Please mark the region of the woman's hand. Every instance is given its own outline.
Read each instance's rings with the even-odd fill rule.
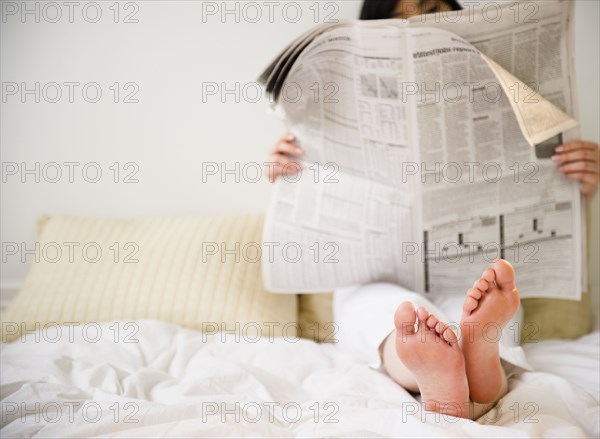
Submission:
[[[556,148],[556,153],[551,159],[558,164],[558,171],[563,173],[569,178],[580,182],[581,191],[587,203],[590,203],[597,191],[600,183],[600,150],[598,144],[591,142],[578,140],[567,143]]]
[[[302,149],[295,143],[295,136],[288,134],[278,140],[278,141],[270,152],[264,171],[270,182],[274,182],[276,178],[283,174],[290,175],[294,174],[303,167],[298,160],[303,153]]]

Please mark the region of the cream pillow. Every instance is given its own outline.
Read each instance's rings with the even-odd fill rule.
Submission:
[[[263,215],[238,215],[198,218],[165,218],[130,220],[97,219],[63,216],[44,217],[38,223],[40,259],[31,266],[22,289],[2,315],[2,341],[10,341],[19,337],[14,328],[23,323],[30,329],[50,323],[81,322],[102,322],[118,320],[158,319],[191,328],[213,332],[221,326],[228,330],[258,324],[264,334],[282,335],[284,325],[287,336],[295,336],[297,326],[297,295],[270,294],[263,289],[258,249],[262,240]],[[58,257],[57,248],[63,254]]]
[[[302,337],[318,342],[331,343],[337,343],[338,328],[335,322],[332,309],[333,293],[316,293],[314,294],[299,294],[299,307],[298,322]]]

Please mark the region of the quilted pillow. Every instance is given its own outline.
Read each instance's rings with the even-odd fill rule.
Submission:
[[[295,336],[297,325],[297,295],[270,294],[263,288],[258,250],[262,237],[263,215],[236,215],[193,218],[162,218],[131,220],[97,219],[63,216],[43,217],[38,224],[40,258],[31,267],[21,290],[2,315],[2,342],[17,339],[22,329],[30,330],[50,324],[72,322],[83,323],[122,320],[157,319],[208,332],[216,332],[222,329],[238,331],[241,336],[255,337],[256,333],[280,335]]]

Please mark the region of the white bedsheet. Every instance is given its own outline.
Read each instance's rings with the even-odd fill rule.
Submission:
[[[80,331],[74,331],[74,339],[64,336],[54,343],[28,335],[25,343],[18,341],[1,346],[2,437],[197,437],[240,436],[314,437],[318,436],[353,437],[359,436],[422,437],[596,437],[600,435],[599,416],[600,372],[599,349],[600,333],[593,333],[575,342],[547,341],[526,347],[528,359],[537,372],[521,372],[509,378],[510,391],[492,412],[475,422],[421,412],[415,399],[383,374],[355,361],[333,345],[318,345],[308,340],[292,341],[283,339],[236,342],[231,334],[223,344],[221,335],[207,336],[158,321],[140,321],[135,343],[115,342],[115,330],[101,324],[102,337],[95,343],[83,340]]]

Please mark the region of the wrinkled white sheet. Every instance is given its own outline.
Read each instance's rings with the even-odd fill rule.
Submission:
[[[216,437],[220,436],[251,437],[379,436],[408,437],[596,437],[600,434],[599,332],[573,342],[557,341],[542,342],[526,347],[528,360],[537,372],[519,372],[509,379],[510,390],[495,409],[475,422],[421,412],[415,399],[385,375],[357,362],[334,345],[319,345],[307,340],[264,339],[252,344],[247,336],[238,342],[230,334],[224,344],[221,335],[207,336],[158,321],[140,321],[134,343],[123,343],[121,334],[115,339],[115,330],[103,324],[101,339],[94,343],[82,339],[80,331],[74,331],[74,340],[64,335],[55,343],[28,335],[25,343],[18,341],[1,346],[2,437]]]

